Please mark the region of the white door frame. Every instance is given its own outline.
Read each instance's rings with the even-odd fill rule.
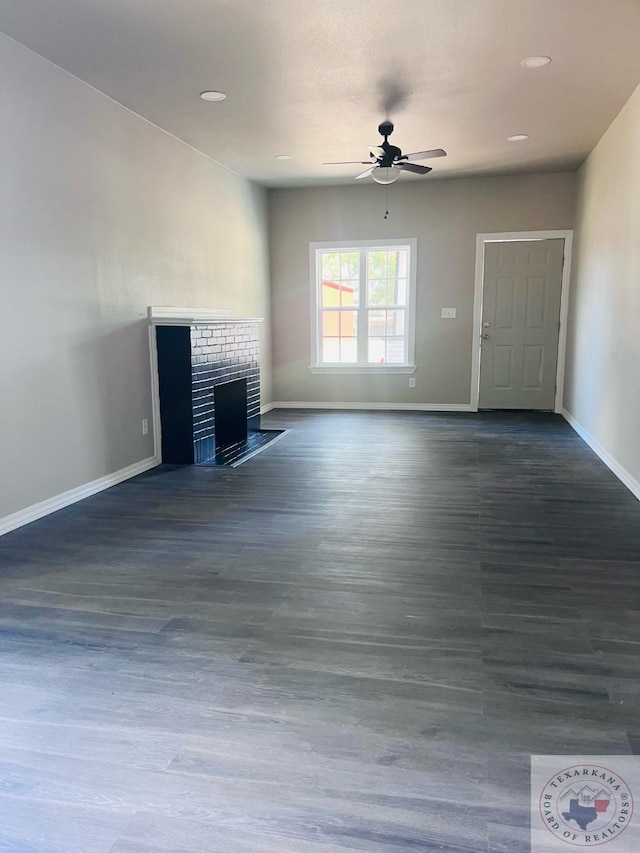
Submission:
[[[479,411],[480,354],[482,327],[482,308],[484,277],[485,245],[491,242],[530,241],[553,239],[564,239],[564,257],[561,290],[560,321],[554,411],[559,414],[562,410],[566,351],[567,328],[572,252],[573,230],[552,230],[548,231],[537,231],[486,233],[476,234],[476,254],[472,345],[472,365],[470,411]]]

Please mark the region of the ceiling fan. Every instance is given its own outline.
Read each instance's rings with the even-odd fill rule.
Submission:
[[[390,144],[388,138],[394,130],[394,125],[389,120],[380,124],[378,128],[379,133],[385,138],[380,147],[370,148],[370,161],[347,161],[328,163],[323,165],[342,165],[351,164],[368,165],[370,168],[355,177],[356,181],[371,176],[377,183],[388,184],[394,182],[403,171],[424,175],[432,171],[431,167],[421,165],[413,161],[417,161],[446,156],[446,152],[442,149],[427,150],[404,155],[399,147]]]

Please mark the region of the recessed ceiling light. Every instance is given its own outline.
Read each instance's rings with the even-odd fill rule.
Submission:
[[[526,134],[517,134],[507,137],[507,141],[512,142],[520,142],[529,139],[529,136]]]
[[[279,155],[275,155],[275,159],[278,160],[288,160],[292,159],[292,155],[285,154],[281,154]]]
[[[225,100],[227,96],[223,93],[218,91],[204,91],[200,93],[200,97],[204,100],[213,102]]]
[[[551,58],[547,56],[533,56],[523,59],[520,64],[526,68],[536,68],[545,66],[551,63]]]

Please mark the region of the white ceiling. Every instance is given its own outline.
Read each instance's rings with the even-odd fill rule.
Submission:
[[[428,179],[403,175],[400,180],[432,180],[435,177],[577,168],[640,81],[640,0],[0,0],[0,30],[231,169],[270,186],[349,183],[359,167],[323,167],[323,160],[366,160],[368,146],[379,142],[376,126],[389,116],[397,126],[391,141],[407,152],[441,146],[450,153],[447,159],[433,161],[434,171]],[[543,53],[553,58],[552,65],[528,71],[519,64],[524,57]],[[216,105],[199,99],[199,91],[221,89],[229,99]],[[531,138],[522,144],[506,142],[507,135],[526,132]],[[275,154],[292,154],[294,160],[276,161]]]

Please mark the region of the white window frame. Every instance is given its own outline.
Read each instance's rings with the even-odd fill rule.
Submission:
[[[311,286],[311,355],[310,372],[320,374],[412,374],[416,371],[415,356],[416,282],[417,238],[404,238],[392,239],[317,242],[309,243],[310,282]],[[322,333],[322,280],[320,256],[322,252],[333,250],[340,251],[361,251],[375,249],[382,251],[396,249],[409,249],[409,265],[407,303],[405,307],[407,328],[407,348],[406,362],[402,364],[323,364],[321,357]],[[360,264],[360,281],[361,303],[357,310],[360,325],[368,309],[366,302],[366,265]]]

